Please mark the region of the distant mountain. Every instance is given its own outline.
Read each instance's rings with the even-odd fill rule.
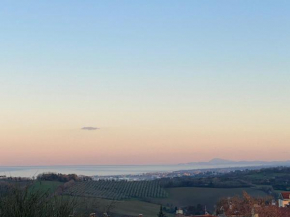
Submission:
[[[235,162],[233,161],[227,160],[219,158],[213,158],[213,159],[207,162],[207,163],[216,164],[230,164]]]
[[[220,165],[229,166],[290,166],[290,160],[286,161],[234,161],[218,158],[213,158],[213,159],[207,162],[192,162],[181,164],[179,165],[194,165],[213,166],[222,166]]]

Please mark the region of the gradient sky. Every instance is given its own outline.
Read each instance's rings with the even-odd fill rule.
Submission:
[[[290,150],[290,0],[246,0],[226,1],[200,0],[180,1],[160,0],[135,1],[54,0],[46,1],[19,1],[3,0],[0,7],[0,165],[119,164],[167,164],[209,160],[215,157],[237,160],[289,160]],[[97,127],[97,130],[81,130],[82,127]]]

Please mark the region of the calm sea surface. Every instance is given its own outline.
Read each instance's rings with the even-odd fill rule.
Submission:
[[[41,173],[48,172],[52,172],[59,173],[68,174],[72,173],[80,175],[86,175],[90,176],[97,175],[105,176],[110,175],[119,175],[136,174],[140,174],[150,172],[161,172],[176,171],[186,169],[199,169],[206,168],[201,166],[183,165],[136,165],[132,166],[122,165],[115,166],[111,165],[107,166],[86,165],[84,166],[20,166],[16,167],[0,166],[0,175],[3,175],[17,177],[31,177],[36,176]]]

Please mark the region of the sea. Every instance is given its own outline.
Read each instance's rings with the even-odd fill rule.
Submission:
[[[0,176],[19,177],[27,177],[31,178],[43,173],[53,172],[54,173],[73,174],[89,176],[99,176],[128,175],[132,175],[148,173],[159,172],[170,172],[182,170],[201,169],[209,168],[208,166],[204,166],[200,165],[199,166],[193,165],[75,165],[73,166],[0,166]],[[216,165],[215,168],[219,168]]]

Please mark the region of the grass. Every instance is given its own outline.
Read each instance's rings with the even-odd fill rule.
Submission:
[[[154,204],[146,202],[139,201],[135,200],[137,201],[123,201],[117,202],[115,210],[118,211],[119,214],[125,215],[138,216],[138,214],[142,214],[147,217],[147,216],[150,217],[152,216],[156,217],[157,214],[159,210],[159,205]]]
[[[91,213],[93,212],[103,214],[101,213],[107,212],[107,207],[113,202],[113,206],[109,213],[114,213],[114,216],[137,216],[140,214],[142,214],[147,217],[156,217],[157,214],[160,208],[160,205],[142,201],[137,200],[133,200],[115,201],[104,199],[98,198],[78,197],[74,197],[77,198],[77,202],[79,206],[78,212],[83,213]],[[173,215],[168,214],[167,217],[173,217]],[[66,196],[67,198],[72,197],[70,196]]]
[[[242,195],[243,191],[245,191],[251,195],[257,197],[261,196],[266,196],[267,194],[259,190],[252,188],[210,188],[188,187],[184,187],[180,188],[169,188],[167,189],[169,196],[168,198],[156,199],[158,198],[152,198],[150,201],[154,203],[162,204],[166,206],[175,206],[179,207],[193,205],[201,204],[207,206],[208,210],[213,211],[214,206],[219,199],[223,197],[227,197],[231,196]]]
[[[54,181],[36,181],[32,186],[31,190],[32,189],[34,191],[44,191],[50,193],[51,193],[55,192],[57,188],[63,184],[62,182]]]

